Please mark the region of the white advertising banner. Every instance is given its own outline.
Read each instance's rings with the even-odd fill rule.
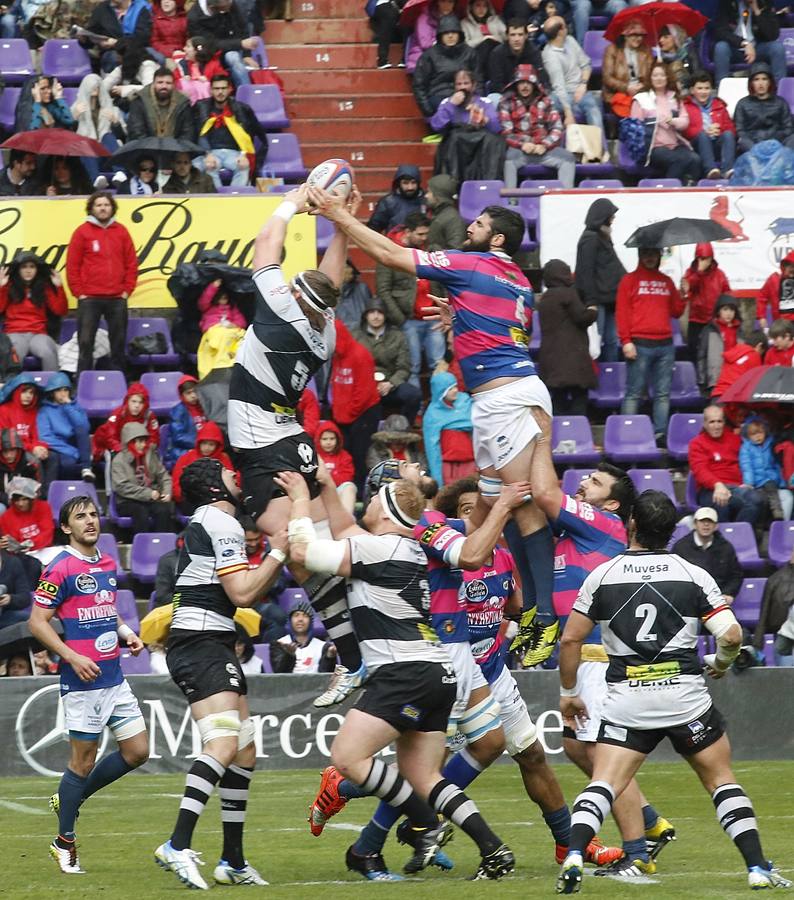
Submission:
[[[592,202],[600,196],[608,196],[619,209],[614,222],[612,235],[616,249],[628,271],[637,267],[637,250],[625,248],[624,243],[637,227],[674,217],[710,219],[725,226],[734,237],[714,244],[716,259],[725,272],[735,293],[754,294],[772,272],[778,270],[780,261],[794,246],[794,190],[790,188],[766,189],[734,188],[723,190],[699,189],[680,189],[649,191],[635,189],[617,192],[551,192],[541,196],[539,232],[541,265],[554,258],[563,260],[575,269],[577,241],[584,228],[585,216]],[[661,269],[677,283],[694,258],[694,244],[668,249],[664,255]]]

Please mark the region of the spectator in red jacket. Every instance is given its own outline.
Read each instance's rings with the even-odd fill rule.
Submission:
[[[40,472],[39,478],[45,487],[57,477],[57,459],[50,454],[48,444],[39,437],[37,419],[41,396],[41,391],[30,373],[22,372],[6,383],[0,391],[0,429],[12,429],[17,433],[25,451],[33,457],[38,465]]]
[[[794,357],[794,321],[783,319],[775,320],[769,330],[769,338],[772,344],[764,356],[764,365],[792,366],[792,361]]]
[[[689,125],[684,131],[684,137],[689,141],[701,159],[703,176],[710,179],[729,178],[733,171],[736,153],[736,129],[725,102],[714,94],[712,76],[706,71],[694,76],[690,95],[684,99],[684,107],[689,117]]]
[[[352,513],[354,509],[357,495],[356,487],[354,482],[355,470],[352,457],[344,448],[342,434],[335,422],[328,420],[320,421],[314,434],[318,457],[321,459],[337,487],[337,491],[344,506]]]
[[[747,371],[763,364],[763,355],[767,346],[767,341],[764,332],[755,329],[747,337],[744,342],[738,342],[732,349],[726,350],[723,354],[723,363],[718,380],[713,389],[712,402],[718,402],[727,389],[742,375]]]
[[[127,301],[137,282],[138,266],[134,245],[127,229],[115,220],[117,205],[114,196],[107,192],[97,191],[89,197],[86,206],[87,220],[75,230],[70,240],[67,252],[67,276],[69,285],[78,302],[78,373],[93,367],[93,347],[100,318],[104,316],[107,324],[110,342],[112,367],[120,371],[126,370],[125,348],[128,312]]]
[[[332,403],[333,420],[340,426],[346,446],[353,459],[357,487],[362,488],[367,473],[366,457],[372,434],[377,430],[381,415],[380,396],[376,387],[374,358],[366,348],[357,343],[341,321],[336,320],[336,345],[333,361],[331,379],[333,396]]]
[[[10,503],[7,493],[8,486],[14,477],[19,476],[40,481],[40,472],[38,460],[31,454],[24,450],[22,440],[16,430],[9,428],[0,428],[0,511],[4,512]]]
[[[14,259],[9,266],[0,266],[0,314],[5,314],[3,330],[7,333],[21,363],[29,352],[40,359],[43,371],[56,371],[58,367],[58,346],[48,332],[48,316],[55,316],[59,318],[68,312],[67,298],[63,289],[60,276],[38,256],[32,253],[24,253]]]
[[[762,492],[742,483],[741,469],[739,464],[740,436],[725,428],[725,416],[721,406],[709,405],[704,411],[703,430],[689,443],[688,458],[690,468],[696,483],[698,506],[713,507],[717,512],[720,521],[745,521],[755,524],[764,508],[764,496]]]
[[[654,387],[653,416],[654,431],[658,441],[665,439],[669,410],[669,399],[674,359],[671,319],[680,317],[684,310],[685,302],[671,279],[659,271],[661,251],[655,248],[639,248],[639,262],[636,270],[625,275],[620,281],[616,297],[616,326],[624,357],[628,362],[626,394],[621,407],[622,414],[636,414],[646,385]]]
[[[121,433],[123,426],[129,422],[139,422],[146,427],[150,435],[151,443],[157,447],[159,443],[159,423],[155,415],[149,408],[149,394],[147,389],[141,382],[134,382],[129,385],[123,404],[115,409],[106,422],[99,426],[93,436],[92,445],[92,453],[94,461],[100,461],[106,451],[116,453],[123,449],[121,441]]]
[[[183,502],[180,479],[185,467],[199,459],[206,457],[218,459],[224,467],[234,472],[234,466],[230,458],[224,451],[224,438],[221,429],[215,422],[207,421],[198,429],[196,438],[195,447],[178,458],[172,471],[173,493],[174,500],[178,503]],[[192,508],[185,513],[192,514]]]
[[[770,321],[782,318],[794,321],[794,250],[788,253],[780,262],[780,272],[775,272],[769,276],[762,287],[758,297],[756,315],[761,328],[766,329]]]
[[[25,544],[24,552],[42,550],[53,544],[54,526],[52,509],[46,501],[38,498],[40,487],[38,482],[29,478],[15,477],[9,483],[7,492],[10,500],[10,505],[0,518],[0,549],[9,550],[9,538],[19,544]]]
[[[182,51],[187,38],[187,18],[184,8],[184,0],[154,0],[152,7],[152,28],[148,53],[157,62],[163,66],[175,51]]]
[[[687,341],[689,358],[694,361],[697,359],[700,337],[705,327],[713,318],[719,297],[732,293],[727,277],[714,258],[713,246],[707,242],[696,244],[694,260],[683,276],[681,283],[681,294],[689,305]]]

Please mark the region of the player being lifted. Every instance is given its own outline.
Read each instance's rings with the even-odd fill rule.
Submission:
[[[61,658],[60,685],[66,725],[69,735],[71,754],[57,793],[50,798],[50,806],[59,818],[59,834],[50,846],[50,853],[64,874],[84,874],[79,861],[74,829],[79,808],[86,799],[148,760],[148,738],[142,712],[121,670],[119,639],[125,642],[132,654],[137,656],[144,647],[139,637],[123,622],[116,609],[117,574],[114,560],[96,547],[100,532],[99,514],[93,500],[86,495],[68,499],[59,512],[59,527],[68,537],[69,545],[48,564],[34,593],[34,602],[29,623],[31,633],[41,644]],[[118,742],[118,750],[95,764],[99,737],[107,726]],[[61,620],[64,632],[62,640],[50,624],[55,615]]]
[[[481,494],[491,503],[499,493],[500,484],[529,480],[533,440],[540,431],[531,411],[538,407],[551,414],[550,394],[537,374],[528,349],[528,327],[533,301],[532,288],[512,257],[519,250],[525,227],[521,215],[498,206],[488,206],[468,227],[463,251],[426,252],[402,247],[365,226],[351,215],[340,199],[314,186],[308,188],[315,210],[331,220],[368,255],[386,266],[443,284],[449,292],[449,305],[437,299],[444,324],[452,324],[456,357],[460,363],[466,387],[472,396],[472,420],[476,462],[481,476]],[[516,509],[505,533],[521,576],[524,593],[524,611],[514,647],[528,645],[523,665],[536,665],[551,656],[560,631],[552,605],[553,565],[553,540],[545,518],[535,504],[528,503]]]

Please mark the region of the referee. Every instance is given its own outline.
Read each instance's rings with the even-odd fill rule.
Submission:
[[[583,850],[599,830],[612,805],[656,746],[666,737],[693,768],[713,800],[719,822],[744,858],[751,889],[788,888],[792,884],[778,874],[763,852],[751,801],[737,782],[731,768],[731,753],[723,718],[711,700],[696,647],[700,623],[715,637],[718,651],[705,657],[707,674],[718,679],[726,673],[741,648],[741,629],[711,574],[665,550],[678,518],[672,502],[660,491],[645,491],[636,499],[628,524],[629,549],[596,568],[585,580],[566,625],[560,653],[561,711],[565,719],[588,714],[575,689],[582,645],[596,623],[600,623],[603,643],[609,658],[607,698],[604,702],[593,767],[593,780],[578,797],[573,808],[570,848],[557,880],[557,893],[576,893],[582,884]]]

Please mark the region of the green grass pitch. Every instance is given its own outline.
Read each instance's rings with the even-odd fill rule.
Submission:
[[[515,874],[497,883],[464,881],[476,868],[477,855],[474,846],[459,830],[446,849],[457,865],[449,874],[433,869],[400,884],[372,884],[344,869],[344,852],[375,806],[372,800],[351,801],[318,838],[310,836],[305,813],[319,783],[318,773],[307,771],[261,772],[255,776],[248,812],[246,850],[249,860],[271,883],[270,888],[213,887],[223,895],[232,891],[293,900],[355,900],[374,893],[380,898],[520,898],[551,897],[557,871],[551,838],[535,806],[525,797],[516,765],[497,765],[469,790],[494,830],[508,842],[518,858]],[[88,801],[80,817],[78,839],[85,876],[63,876],[46,853],[56,823],[45,802],[58,783],[41,777],[0,779],[0,833],[2,837],[0,896],[11,898],[134,898],[140,900],[185,896],[187,888],[154,864],[153,849],[170,835],[184,781],[181,775],[130,775]],[[639,780],[648,797],[677,828],[678,840],[663,851],[654,884],[626,885],[607,879],[585,878],[580,896],[611,898],[655,897],[663,900],[738,897],[749,893],[741,857],[718,825],[711,802],[686,764],[646,764]],[[790,878],[794,862],[789,824],[793,818],[794,762],[736,763],[736,776],[753,799],[766,852]],[[199,825],[195,845],[207,862],[203,872],[209,883],[221,843],[218,801],[213,797]],[[557,770],[569,804],[585,781],[571,766]],[[392,869],[398,872],[408,853],[391,837],[384,854]],[[610,819],[602,836],[611,843],[616,840],[616,831]]]

